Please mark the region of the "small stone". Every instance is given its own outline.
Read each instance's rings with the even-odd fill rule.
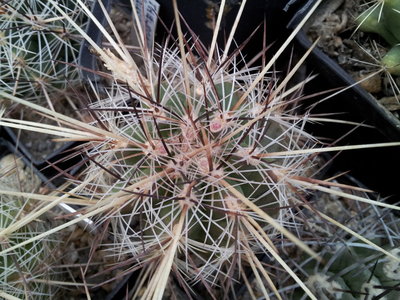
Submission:
[[[74,243],[70,243],[67,248],[67,251],[65,251],[65,255],[63,258],[63,262],[66,264],[73,264],[77,262],[79,258],[79,255]]]
[[[83,234],[83,230],[80,228],[76,228],[71,234],[69,238],[71,241],[75,241],[80,239],[81,238]]]
[[[382,88],[382,85],[381,78],[380,74],[376,74],[372,76],[370,75],[372,74],[366,73],[368,74],[359,74],[354,76],[354,79],[358,82],[360,83],[358,84],[368,92],[373,93],[377,93],[381,92]],[[370,76],[372,77],[368,78]]]
[[[390,111],[393,111],[400,110],[400,95],[396,96],[386,97],[383,97],[378,100],[382,105]]]
[[[0,159],[0,183],[1,189],[20,191],[30,192],[34,191],[38,189],[41,183],[40,178],[29,168],[25,165],[22,159],[18,157],[13,154],[8,154]]]

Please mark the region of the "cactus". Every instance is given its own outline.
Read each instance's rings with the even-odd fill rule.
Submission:
[[[46,299],[52,292],[47,282],[49,274],[48,266],[50,263],[50,251],[48,243],[44,240],[39,240],[28,244],[11,252],[0,255],[0,297],[7,299]],[[21,160],[13,155],[7,155],[0,160],[1,173],[0,180],[0,190],[18,191],[22,187],[25,191],[30,192],[38,187],[41,181],[30,173],[24,166]],[[31,205],[24,198],[10,195],[0,195],[0,229],[8,229],[16,222],[21,219],[28,210],[32,209]],[[46,227],[42,221],[35,221],[21,227],[18,231],[14,232],[0,240],[0,249],[3,250],[29,239],[46,230]]]
[[[329,214],[342,214],[346,227],[363,233],[363,237],[387,250],[386,254],[375,250],[368,244],[354,237],[349,237],[345,231],[333,229],[330,225],[323,224],[317,215],[308,221],[316,225],[313,236],[318,235],[319,254],[323,258],[322,262],[311,261],[307,258],[299,259],[299,267],[304,275],[304,280],[307,285],[319,299],[340,299],[344,300],[365,299],[372,299],[377,295],[379,299],[392,300],[400,298],[400,293],[397,288],[400,283],[400,277],[399,273],[400,267],[399,260],[400,256],[399,235],[400,230],[398,218],[393,212],[385,208],[377,208],[362,206],[348,206],[343,198],[338,198],[331,201],[323,201],[322,205],[335,205]],[[293,294],[288,293],[287,298],[294,299],[302,299],[306,296],[299,288],[294,290]]]
[[[312,264],[304,266],[304,269],[309,275],[306,283],[315,294],[322,299],[326,297],[334,299],[370,299],[387,291],[387,295],[381,299],[392,300],[399,299],[400,293],[396,288],[400,282],[400,278],[398,274],[399,266],[399,261],[386,257],[376,251],[369,249],[367,245],[358,241],[348,243],[354,246],[346,245],[330,251],[324,251],[323,259],[327,262],[323,264],[312,266]],[[387,245],[381,245],[396,257],[400,258],[400,248]]]
[[[358,22],[359,29],[363,31],[376,33],[383,37],[392,47],[385,56],[381,60],[382,65],[387,69],[387,71],[393,75],[400,75],[400,2],[396,0],[382,0],[372,6],[359,15],[356,21]]]
[[[78,68],[68,64],[76,64],[80,40],[73,29],[46,1],[38,0],[13,0],[11,1],[1,1],[0,28],[0,81],[1,89],[22,97],[40,102],[44,94],[58,89],[64,89],[67,85],[78,81]],[[86,18],[77,8],[75,1],[63,0],[58,3],[65,13],[73,17],[78,24],[84,26]]]
[[[96,157],[96,161],[90,164],[86,171],[81,192],[102,202],[109,198],[115,201],[115,210],[106,217],[112,221],[115,239],[114,250],[126,252],[137,258],[137,264],[155,268],[160,273],[173,268],[191,283],[202,282],[212,286],[223,283],[230,276],[238,276],[235,265],[243,261],[253,261],[255,252],[262,251],[254,233],[253,217],[246,217],[246,205],[253,205],[275,221],[259,221],[259,225],[272,237],[278,235],[277,227],[289,222],[290,210],[279,207],[290,205],[288,199],[295,196],[285,182],[288,169],[291,176],[304,176],[314,165],[312,160],[307,162],[303,154],[290,159],[281,156],[282,151],[298,150],[315,143],[299,126],[301,120],[285,121],[286,105],[280,97],[269,99],[268,85],[274,85],[272,79],[265,78],[257,89],[244,98],[256,76],[250,72],[245,72],[231,68],[229,74],[224,68],[209,70],[202,62],[185,70],[177,53],[163,48],[163,60],[156,72],[160,74],[158,82],[151,86],[149,78],[129,82],[127,87],[116,84],[112,97],[94,102],[90,109],[98,112],[98,118],[106,122],[114,134],[122,138],[117,141],[110,139],[92,145],[93,149],[87,153],[88,157]],[[150,287],[157,282],[162,279],[155,277],[147,282]],[[151,289],[142,297],[150,297]],[[212,78],[207,77],[207,72],[212,72]],[[151,64],[158,65],[157,58]],[[185,76],[189,82],[185,87]],[[154,92],[152,97],[144,95]],[[300,162],[301,167],[294,167]]]

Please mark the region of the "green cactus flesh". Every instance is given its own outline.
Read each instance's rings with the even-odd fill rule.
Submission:
[[[381,253],[371,249],[366,245],[362,247],[363,243],[359,242],[357,247],[343,247],[334,252],[328,252],[323,256],[326,266],[323,264],[319,265],[314,262],[310,262],[304,267],[309,276],[306,283],[319,299],[370,299],[387,291],[386,295],[380,299],[391,300],[400,299],[400,292],[395,289],[400,283],[400,262],[391,257],[387,257]],[[396,257],[400,258],[400,248],[396,247],[382,246]],[[294,299],[301,298],[302,293],[296,293]]]
[[[400,45],[396,45],[390,49],[386,55],[382,58],[382,62],[383,66],[387,69],[389,73],[399,76],[400,74]]]
[[[382,58],[382,63],[389,73],[396,75],[400,75],[400,52],[399,48],[400,38],[400,1],[394,0],[385,0],[371,7],[362,13],[357,19],[361,31],[376,33],[383,37],[393,48]]]

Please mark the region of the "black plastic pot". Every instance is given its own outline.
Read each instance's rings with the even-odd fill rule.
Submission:
[[[64,177],[69,174],[72,175],[76,172],[79,167],[79,164],[82,160],[82,156],[78,155],[65,159],[68,155],[79,143],[74,142],[66,143],[47,156],[43,159],[37,159],[31,153],[28,147],[25,146],[18,138],[18,137],[12,129],[7,127],[3,127],[1,136],[5,140],[12,146],[15,152],[20,154],[31,165],[36,169],[39,170],[43,180],[43,182],[54,187],[59,185],[64,181]],[[61,170],[65,172],[64,174],[60,174]]]
[[[379,143],[400,141],[400,122],[363,89],[355,84],[355,82],[339,65],[318,49],[314,49],[306,61],[307,73],[318,74],[317,78],[305,87],[305,94],[309,94],[327,91],[328,89],[342,88],[341,92],[317,105],[311,112],[317,114],[327,114],[338,113],[337,118],[373,126],[373,128],[367,127],[360,127],[351,132],[355,126],[334,123],[314,124],[308,126],[308,130],[315,135],[334,141],[339,140],[334,145],[349,145]],[[335,170],[350,171],[353,176],[375,191],[386,197],[390,197],[390,202],[398,202],[400,192],[397,186],[398,180],[396,167],[400,167],[400,147],[382,148],[343,151],[335,159],[333,165]],[[311,43],[302,31],[296,36],[295,51],[304,52],[310,47]],[[315,97],[307,103],[313,105],[328,95],[324,94],[323,96]]]
[[[283,43],[290,32],[286,25],[297,16],[301,17],[300,12],[305,11],[313,1],[307,0],[252,0],[247,2],[233,40],[238,45],[246,44],[241,51],[245,58],[253,58],[262,48],[263,43],[264,21],[267,34],[265,38],[266,45],[272,46],[265,54],[271,56],[278,47]],[[183,32],[188,38],[195,34],[205,46],[210,46],[212,38],[212,21],[217,15],[216,9],[220,4],[221,0],[177,0],[178,9],[183,18],[182,27]],[[157,27],[155,33],[155,41],[162,45],[169,34],[177,38],[172,0],[155,0],[160,4]],[[98,70],[98,57],[91,52],[89,43],[83,42],[79,58],[79,64],[82,68],[83,77],[93,82],[98,82],[102,79],[92,71]],[[242,1],[236,0],[229,0],[225,2],[227,8],[222,20],[221,29],[218,38],[219,45],[223,45],[229,34]],[[87,33],[97,44],[101,44],[103,36],[93,21],[90,21],[86,29]],[[131,14],[131,0],[102,0],[104,6],[109,10],[113,4],[122,7]],[[94,2],[92,12],[102,25],[106,24],[106,19],[99,3]],[[238,47],[232,46],[231,51]]]
[[[72,176],[78,172],[81,163],[83,159],[81,156],[76,156],[76,155],[69,159],[64,159],[66,151],[67,152],[77,144],[72,144],[66,145],[65,149],[59,149],[49,157],[49,160],[40,164],[36,164],[30,160],[29,152],[22,144],[16,143],[12,138],[11,141],[9,135],[10,129],[5,127],[0,127],[0,158],[9,153],[12,153],[21,159],[22,159],[25,165],[32,169],[33,173],[38,176],[42,183],[51,190],[56,190],[57,186],[59,186],[65,181],[65,177]],[[95,229],[94,223],[90,219],[85,219],[77,223],[83,228],[94,233]],[[71,206],[61,202],[58,206],[61,210],[68,214],[76,214],[76,210],[78,207]]]
[[[305,64],[307,68],[305,73],[312,74],[318,74],[318,77],[305,87],[305,94],[325,92],[331,89],[341,89],[339,93],[320,103],[319,101],[326,98],[327,94],[309,100],[308,105],[316,105],[311,113],[320,114],[337,114],[338,119],[361,123],[374,127],[360,127],[354,130],[354,126],[333,123],[315,124],[308,124],[307,129],[315,135],[335,142],[335,145],[349,145],[394,142],[400,142],[400,121],[381,105],[367,92],[355,83],[353,78],[334,61],[316,47],[309,56]],[[344,151],[334,158],[330,172],[334,174],[337,170],[350,171],[352,176],[384,197],[388,197],[388,202],[397,203],[400,195],[397,185],[396,167],[400,167],[400,147],[381,148]],[[296,37],[294,42],[295,52],[301,54],[310,48],[312,44],[305,33],[301,31]],[[317,0],[308,0],[303,10],[299,10],[297,14],[288,24],[288,28],[294,28],[305,15],[309,7],[314,4]]]
[[[98,70],[98,60],[97,56],[90,51],[90,44],[84,39],[80,48],[79,59],[79,64],[82,69],[82,75],[83,79],[93,81],[98,81],[100,80],[99,76],[92,72]],[[97,26],[91,19],[87,24],[85,31],[88,35],[96,44],[101,45],[102,40],[103,36],[99,30]],[[99,20],[103,26],[106,22],[106,18],[99,2],[95,1],[92,6],[91,11],[95,18]],[[109,11],[113,0],[103,0],[102,2],[105,8]]]
[[[0,158],[1,158],[11,153],[15,155],[23,161],[25,165],[31,167],[33,171],[42,181],[46,180],[46,179],[32,164],[15,146],[14,143],[11,142],[6,138],[5,129],[6,128],[0,127]]]
[[[262,48],[262,44],[264,32],[264,22],[265,20],[266,45],[274,43],[277,48],[285,39],[289,32],[286,25],[293,17],[293,15],[308,1],[300,0],[252,0],[247,2],[234,35],[234,40],[237,45],[242,45],[245,41],[247,45],[242,49],[242,53],[248,58],[253,58]],[[221,2],[217,0],[208,1],[200,0],[195,1],[179,0],[177,2],[178,8],[187,25],[183,24],[183,30],[184,34],[190,33],[189,28],[208,47],[211,43],[213,35],[212,25],[218,14],[217,10]],[[221,27],[218,38],[218,44],[223,45],[227,38],[233,25],[241,5],[241,1],[226,1],[224,15],[221,23]],[[160,4],[160,18],[162,22],[159,22],[157,33],[157,41],[161,43],[164,37],[165,27],[171,28],[174,23],[174,14],[171,0],[157,0]],[[175,29],[171,32],[176,36]],[[250,41],[246,42],[251,35]]]

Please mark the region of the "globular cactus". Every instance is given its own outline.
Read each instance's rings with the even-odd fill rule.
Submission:
[[[385,295],[380,299],[392,300],[399,299],[400,293],[396,288],[400,282],[399,270],[400,266],[399,261],[386,257],[382,254],[367,248],[369,247],[365,244],[356,241],[349,243],[352,246],[341,246],[328,250],[324,251],[323,259],[325,260],[325,264],[318,264],[312,267],[311,264],[303,266],[304,270],[308,275],[306,283],[317,297],[321,299],[371,299],[376,296]],[[381,245],[396,257],[400,258],[400,248],[387,245]],[[293,299],[301,298],[296,295]]]
[[[400,75],[400,2],[396,0],[380,0],[380,1],[363,12],[357,19],[359,25],[359,29],[363,31],[376,33],[382,36],[392,47],[382,59],[382,65],[386,68],[388,72],[394,75]]]
[[[329,205],[331,214],[341,214],[346,227],[361,233],[363,237],[387,250],[386,254],[374,249],[364,241],[360,241],[357,237],[349,236],[346,231],[337,230],[322,222],[317,216],[309,220],[310,228],[314,228],[312,236],[318,236],[316,246],[320,249],[319,253],[323,260],[319,262],[312,261],[307,258],[298,260],[298,266],[304,275],[304,282],[319,299],[341,299],[345,300],[364,299],[373,299],[379,295],[379,299],[391,300],[400,299],[400,292],[397,287],[400,283],[400,253],[399,234],[400,230],[398,218],[393,212],[385,208],[375,208],[362,205],[347,205],[345,198],[336,198],[328,201],[324,200],[320,205]],[[305,299],[306,295],[300,289],[296,289],[293,294],[289,293],[287,297],[291,299]]]
[[[114,87],[115,93],[111,97],[94,102],[90,107],[119,140],[107,139],[100,143],[91,143],[93,149],[86,154],[96,160],[86,169],[81,194],[96,198],[101,203],[110,199],[115,202],[115,208],[106,218],[112,220],[115,238],[114,250],[132,255],[137,261],[137,265],[147,265],[146,272],[168,272],[172,270],[191,284],[199,282],[211,286],[227,282],[229,277],[238,277],[241,263],[246,261],[252,264],[256,254],[263,249],[256,235],[265,235],[264,230],[272,238],[278,235],[283,224],[291,224],[290,197],[297,197],[286,181],[288,177],[304,177],[316,164],[301,153],[289,158],[281,154],[287,151],[300,150],[315,143],[312,137],[301,129],[302,120],[289,117],[288,109],[283,97],[277,94],[272,99],[269,87],[275,84],[271,78],[265,78],[251,93],[247,95],[256,76],[249,71],[244,72],[231,65],[229,72],[224,68],[207,68],[204,62],[198,62],[185,69],[177,53],[163,48],[161,64],[156,57],[151,62],[159,79],[142,77],[128,82],[129,86],[118,84]],[[268,220],[258,219],[246,210],[249,205],[256,207],[259,212],[268,216]],[[163,278],[153,277],[147,285],[152,286],[166,284],[167,275]],[[114,74],[122,79],[122,74],[116,69]],[[150,290],[143,297],[150,297]]]
[[[40,240],[31,243],[7,253],[0,254],[0,298],[9,299],[46,299],[52,294],[52,290],[47,282],[50,274],[49,269],[51,255],[50,244],[44,240]],[[0,160],[1,173],[0,180],[0,190],[19,191],[21,187],[27,192],[31,192],[39,187],[40,180],[27,170],[21,160],[13,155],[7,155]],[[0,195],[0,230],[6,230],[12,227],[17,221],[21,220],[28,211],[32,208],[26,198],[10,195]],[[1,251],[14,246],[35,236],[45,231],[46,227],[44,222],[39,220],[28,223],[18,230],[2,237],[0,241],[0,247]]]
[[[38,102],[43,98],[43,94],[59,89],[63,89],[69,84],[77,83],[79,70],[76,65],[80,42],[80,38],[66,20],[50,6],[46,0],[12,0],[10,1],[1,1],[0,8],[0,77],[1,89],[15,95],[22,96],[26,99],[32,99]],[[63,11],[70,16],[83,27],[87,19],[77,8],[75,1],[63,0],[58,2]]]

